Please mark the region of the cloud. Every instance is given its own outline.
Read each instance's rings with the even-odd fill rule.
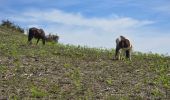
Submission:
[[[135,38],[135,42],[134,46],[136,51],[150,52],[148,51],[150,51],[154,53],[161,53],[165,54],[166,53],[170,53],[169,50],[170,52],[170,48],[168,46],[170,42],[169,38],[170,36],[170,35],[168,35],[166,36],[152,37],[137,37]]]
[[[76,33],[77,32],[83,33],[87,31],[91,33],[92,34],[119,34],[117,33],[125,34],[129,32],[129,33],[133,30],[137,28],[152,24],[154,23],[153,21],[145,20],[139,20],[128,17],[123,17],[115,16],[107,18],[96,18],[98,17],[87,18],[83,16],[79,13],[67,13],[59,10],[55,10],[53,9],[49,11],[46,11],[32,10],[26,11],[17,17],[15,18],[18,18],[14,20],[21,21],[28,21],[28,24],[31,20],[32,21],[35,23],[41,22],[41,24],[46,24],[46,23],[50,24],[50,27],[54,28],[55,26],[60,27],[59,30],[65,28],[70,31],[69,32],[69,33],[72,32]],[[23,20],[26,18],[28,20]],[[64,32],[67,30],[63,30]]]
[[[64,25],[75,26],[90,28],[101,29],[105,31],[110,31],[114,32],[115,31],[119,31],[125,29],[135,28],[151,24],[155,23],[153,21],[143,20],[139,20],[127,17],[121,17],[103,18],[94,18],[96,17],[91,18],[87,18],[83,16],[79,13],[67,13],[59,10],[41,11],[37,11],[33,10],[35,11],[27,11],[22,14],[21,13],[21,17],[18,16],[16,20],[19,21],[28,21],[26,20],[22,20],[26,17],[28,20],[29,21],[39,21],[55,23]]]

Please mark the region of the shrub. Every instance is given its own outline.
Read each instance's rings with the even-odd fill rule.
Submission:
[[[16,25],[12,22],[8,20],[2,20],[1,26],[3,26],[11,29],[15,31],[17,31],[21,33],[24,33],[24,29],[17,25]]]

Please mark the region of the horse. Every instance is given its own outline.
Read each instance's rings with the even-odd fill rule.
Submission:
[[[29,29],[28,38],[28,43],[31,44],[32,44],[32,39],[35,38],[37,39],[37,43],[35,44],[39,44],[38,43],[41,38],[42,40],[43,45],[45,45],[45,39],[46,41],[45,33],[43,29],[40,29],[33,27]]]
[[[124,55],[125,56],[126,56],[127,59],[131,60],[132,45],[129,39],[128,39],[123,36],[119,36],[121,37],[116,39],[116,43],[115,58],[118,60],[122,60]]]

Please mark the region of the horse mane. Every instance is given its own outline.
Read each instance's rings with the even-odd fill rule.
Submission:
[[[122,40],[123,40],[127,39],[123,36],[120,36],[121,41]]]

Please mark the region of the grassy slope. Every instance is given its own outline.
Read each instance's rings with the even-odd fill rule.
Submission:
[[[0,28],[0,98],[27,99],[35,98],[58,99],[84,99],[90,100],[93,99],[117,100],[122,99],[122,100],[135,99],[148,99],[146,98],[155,99],[164,99],[170,97],[169,88],[170,90],[170,58],[161,56],[154,54],[143,54],[139,53],[132,56],[132,62],[128,61],[115,61],[111,60],[114,52],[115,51],[99,49],[58,44],[52,43],[47,43],[44,47],[41,42],[37,45],[31,46],[27,45],[27,37],[20,33],[13,32],[8,29],[4,28]]]

